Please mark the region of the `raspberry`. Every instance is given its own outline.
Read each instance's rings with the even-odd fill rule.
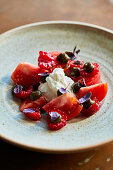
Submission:
[[[48,128],[51,130],[58,130],[65,126],[66,124],[66,118],[67,120],[66,116],[62,114],[63,115],[60,114],[62,117],[60,122],[56,123],[52,123],[50,119],[50,116],[48,114],[47,120],[48,124]],[[59,112],[58,111],[58,113],[59,113]]]
[[[29,97],[33,90],[33,86],[30,86],[25,92],[25,90],[20,92],[16,94],[15,93],[16,97],[17,97],[21,99],[25,99],[25,98]]]
[[[24,109],[23,112],[25,115],[26,116],[30,119],[36,121],[41,119],[40,107],[39,109],[39,107],[35,108],[37,109],[33,108]]]
[[[98,111],[99,111],[100,107],[101,107],[101,103],[95,98],[91,99],[95,101],[95,103],[88,108],[86,109],[87,108],[83,108],[82,113],[84,116],[90,116],[94,114]]]

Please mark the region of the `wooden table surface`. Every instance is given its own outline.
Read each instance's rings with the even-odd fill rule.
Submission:
[[[18,26],[34,22],[52,20],[69,20],[86,22],[94,24],[103,26],[113,30],[113,0],[0,0],[0,34],[8,30]],[[113,170],[113,143],[108,144],[100,148],[86,152],[70,154],[61,155],[47,154],[38,153],[21,149],[6,143],[0,140],[0,169],[2,170],[6,169],[17,170],[23,170],[21,169],[28,170],[66,170]]]

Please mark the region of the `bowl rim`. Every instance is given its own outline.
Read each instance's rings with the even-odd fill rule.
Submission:
[[[108,140],[106,140],[103,142],[99,142],[95,144],[90,145],[76,148],[75,146],[75,148],[61,149],[49,148],[49,149],[46,147],[41,147],[31,146],[26,144],[19,141],[19,142],[15,140],[9,138],[3,135],[0,135],[0,138],[4,140],[5,142],[10,143],[14,145],[25,149],[39,152],[48,153],[60,154],[63,153],[63,154],[65,153],[69,153],[80,152],[88,150],[95,149],[97,147],[103,146],[104,145],[113,141],[113,138]],[[47,21],[37,22],[33,23],[20,26],[7,31],[1,34],[0,33],[0,38],[4,38],[6,36],[16,32],[17,31],[21,30],[26,28],[33,27],[40,25],[44,25],[61,24],[66,24],[73,25],[84,26],[88,28],[92,28],[109,33],[113,35],[113,30],[108,29],[104,27],[88,23],[76,21],[68,21],[62,20],[58,20],[56,21]]]
[[[47,21],[35,22],[28,24],[22,25],[6,31],[0,34],[0,38],[1,38],[6,35],[10,33],[14,33],[14,32],[25,28],[41,25],[47,25],[51,24],[49,25],[56,24],[67,24],[76,25],[80,26],[78,25],[88,27],[95,28],[99,30],[107,32],[113,34],[113,30],[106,28],[102,26],[97,25],[88,23],[86,22],[72,21],[61,20],[57,20],[55,21]]]

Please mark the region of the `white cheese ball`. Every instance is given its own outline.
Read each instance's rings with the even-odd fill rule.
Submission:
[[[74,82],[70,77],[65,76],[65,74],[63,70],[64,69],[59,68],[55,68],[51,74],[50,72],[50,74],[46,79],[46,83],[44,83],[39,86],[39,90],[40,90],[47,100],[47,101],[51,101],[53,99],[57,97],[57,93],[58,89],[63,88],[67,88],[67,91],[72,93],[71,88],[71,87]]]

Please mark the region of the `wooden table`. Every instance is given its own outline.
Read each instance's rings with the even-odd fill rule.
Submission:
[[[106,27],[113,30],[113,0],[78,0],[80,1],[74,0],[17,0],[0,0],[0,34],[12,28],[22,25],[34,22],[49,20],[66,20],[81,21],[99,25]],[[21,169],[28,170],[68,170],[113,170],[113,143],[105,145],[101,148],[87,152],[70,154],[60,155],[55,155],[38,153],[29,151],[15,147],[0,140],[0,169],[2,170],[6,169],[17,170]]]

